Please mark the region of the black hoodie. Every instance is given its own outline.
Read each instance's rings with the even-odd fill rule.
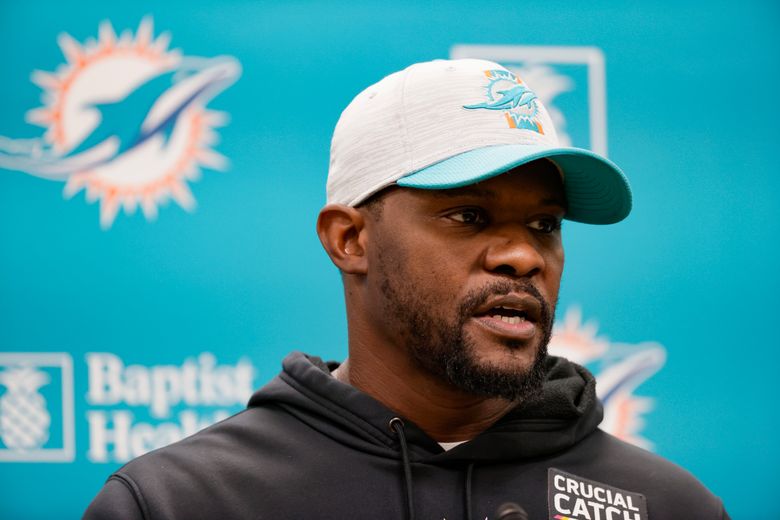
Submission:
[[[550,356],[542,394],[536,399],[519,406],[474,439],[447,451],[411,422],[405,420],[369,396],[335,379],[321,360],[294,352],[284,360],[282,373],[252,396],[247,409],[182,441],[135,459],[113,474],[85,513],[85,519],[353,519],[436,520],[522,518],[497,514],[498,507],[509,501],[526,510],[529,519],[600,520],[728,519],[721,502],[687,471],[653,454],[623,442],[598,429],[603,409],[596,398],[594,378],[587,370],[564,359]]]

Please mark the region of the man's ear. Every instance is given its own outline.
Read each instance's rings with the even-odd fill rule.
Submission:
[[[317,223],[317,233],[324,248],[334,264],[344,273],[353,274],[365,274],[368,268],[366,250],[367,234],[365,217],[358,209],[340,204],[328,204],[320,211]]]

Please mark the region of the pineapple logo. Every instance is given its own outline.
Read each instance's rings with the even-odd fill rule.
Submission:
[[[39,388],[50,382],[50,377],[45,373],[28,366],[7,369],[0,374],[0,383],[8,389],[0,399],[0,438],[9,449],[24,451],[42,447],[49,438],[49,430],[51,418],[47,410],[45,397],[38,392]]]
[[[74,458],[75,446],[72,357],[66,353],[45,353],[19,352],[15,353],[0,353],[0,462],[70,462]]]

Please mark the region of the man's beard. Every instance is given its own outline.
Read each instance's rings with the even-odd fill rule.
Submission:
[[[386,299],[386,311],[396,319],[409,353],[419,366],[453,386],[470,394],[488,397],[498,397],[514,401],[522,401],[532,398],[541,390],[545,375],[544,364],[547,353],[547,348],[552,332],[553,310],[535,286],[526,280],[499,280],[469,293],[460,305],[454,321],[450,322],[434,315],[430,310],[447,306],[448,302],[428,302],[419,296],[419,289],[406,282],[401,269],[393,271],[392,277],[384,276],[382,291]],[[474,312],[492,297],[514,292],[526,293],[537,299],[541,307],[541,311],[538,324],[542,333],[532,365],[524,371],[512,366],[488,366],[479,363],[477,356],[479,347],[464,331],[465,323],[474,316]],[[520,341],[505,340],[506,349],[524,348]]]

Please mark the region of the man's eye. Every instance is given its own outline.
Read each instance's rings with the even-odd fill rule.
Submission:
[[[449,215],[449,218],[463,224],[484,224],[487,220],[485,214],[481,211],[477,209],[465,209],[456,212]]]
[[[542,219],[538,219],[533,221],[528,224],[531,228],[545,234],[553,233],[561,228],[561,220],[553,218],[546,218]]]

